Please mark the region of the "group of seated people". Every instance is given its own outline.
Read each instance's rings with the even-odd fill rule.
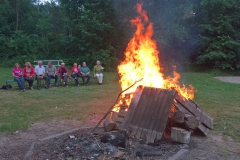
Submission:
[[[12,72],[14,79],[17,83],[19,88],[21,91],[25,91],[25,81],[27,81],[31,90],[33,90],[33,83],[35,78],[37,81],[37,88],[40,89],[41,87],[41,80],[45,80],[45,88],[47,89],[52,86],[51,85],[51,79],[55,80],[54,84],[58,86],[58,79],[60,78],[61,82],[67,87],[68,87],[68,81],[70,77],[74,79],[77,86],[79,86],[79,83],[78,78],[82,77],[83,85],[88,85],[89,82],[91,77],[90,74],[90,70],[87,66],[85,61],[84,63],[83,61],[82,66],[75,63],[73,64],[72,71],[71,75],[69,75],[69,71],[67,67],[62,62],[58,69],[53,65],[51,61],[49,61],[47,66],[46,67],[46,68],[43,66],[42,61],[39,61],[37,66],[34,68],[32,67],[30,62],[26,62],[25,64],[25,68],[22,70],[19,65],[20,64],[16,63]],[[104,68],[101,65],[100,61],[97,61],[95,67],[94,65],[93,72],[94,78],[97,78],[99,84],[101,85],[103,81],[103,75],[102,73]]]

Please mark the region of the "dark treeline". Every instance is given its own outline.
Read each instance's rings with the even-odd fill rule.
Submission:
[[[0,0],[0,66],[12,66],[15,62],[24,63],[26,60],[32,62],[38,59],[62,59],[69,65],[75,62],[79,63],[86,61],[89,66],[93,66],[96,60],[101,60],[107,70],[116,70],[116,67],[120,60],[124,58],[124,51],[132,35],[134,30],[129,21],[137,15],[134,9],[134,7],[139,0],[52,0],[52,2],[43,4],[35,0]],[[240,68],[240,0],[176,0],[141,0],[144,4],[144,8],[148,13],[150,21],[154,23],[154,38],[157,42],[160,52],[160,60],[165,69],[170,67],[175,64],[180,67],[193,66],[200,68],[233,70]]]

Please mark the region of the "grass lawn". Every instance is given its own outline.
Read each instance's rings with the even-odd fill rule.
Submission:
[[[120,88],[115,78],[116,73],[104,73],[106,78],[105,77],[106,82],[102,85],[98,85],[96,80],[91,81],[91,83],[87,86],[80,85],[79,87],[75,86],[75,82],[70,82],[68,88],[61,86],[57,87],[53,87],[49,89],[42,88],[41,90],[36,90],[36,81],[34,81],[34,89],[33,91],[26,89],[26,92],[20,92],[18,88],[16,83],[12,83],[13,88],[9,90],[0,90],[0,131],[9,131],[13,132],[17,129],[27,129],[30,124],[37,121],[46,121],[54,119],[68,119],[75,118],[79,120],[86,120],[86,118],[94,113],[100,114],[104,114],[115,101],[120,91]],[[0,80],[2,86],[7,79],[12,79],[11,72],[11,68],[0,68],[0,75],[1,73]],[[79,81],[82,85],[82,81],[80,78]]]
[[[73,83],[67,88],[62,86],[58,87],[53,87],[47,90],[43,88],[40,90],[32,90],[34,91],[27,90],[23,93],[19,91],[16,87],[8,91],[4,90],[0,90],[0,131],[10,131],[12,132],[19,128],[23,129],[27,129],[30,124],[37,121],[46,121],[54,119],[69,119],[74,118],[85,121],[87,117],[93,113],[104,114],[107,110],[115,101],[120,91],[120,88],[115,78],[116,74],[114,73],[105,73],[106,83],[100,86],[94,81],[88,86],[75,87]],[[198,91],[196,92],[194,101],[209,115],[214,118],[214,130],[211,132],[216,134],[221,133],[224,135],[230,136],[234,139],[240,142],[240,85],[227,83],[216,80],[209,74],[203,73],[197,73],[192,72],[188,73],[182,73],[182,81],[186,84],[193,84]],[[3,85],[6,79],[12,79],[11,74],[11,69],[7,68],[0,68],[0,81]]]

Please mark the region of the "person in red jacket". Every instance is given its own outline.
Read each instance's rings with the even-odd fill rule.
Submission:
[[[30,89],[33,90],[34,74],[34,68],[32,67],[30,62],[26,62],[25,64],[25,68],[23,70],[23,74],[24,80],[28,82],[29,86]]]
[[[61,65],[58,69],[58,72],[61,79],[63,79],[64,82],[63,82],[66,87],[68,87],[68,70],[66,66],[65,67],[65,63],[61,63]]]
[[[79,86],[78,78],[79,76],[80,71],[77,65],[77,63],[74,63],[72,69],[72,76],[71,74],[72,78],[74,78],[77,86]]]

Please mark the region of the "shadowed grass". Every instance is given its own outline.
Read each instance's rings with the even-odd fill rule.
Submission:
[[[120,91],[120,88],[116,79],[116,73],[105,73],[106,81],[105,85],[98,85],[94,79],[89,86],[84,86],[76,87],[73,82],[66,88],[62,86],[57,87],[53,87],[47,90],[45,89],[29,91],[29,90],[23,93],[19,91],[17,87],[14,88],[8,91],[4,90],[0,90],[0,131],[9,131],[13,132],[18,128],[27,129],[29,124],[39,121],[48,121],[54,119],[69,119],[76,118],[77,120],[86,121],[89,115],[94,114],[92,113],[102,114],[106,113],[107,109],[114,103]],[[220,133],[229,136],[240,142],[240,118],[239,114],[240,110],[240,84],[234,84],[221,82],[213,78],[212,75],[204,73],[195,73],[191,72],[189,73],[182,73],[182,81],[186,84],[192,84],[198,91],[196,92],[194,101],[209,115],[214,119],[214,128],[213,133]],[[0,69],[0,75],[1,73],[0,81],[3,85],[6,79],[12,79],[11,74],[11,69]]]

